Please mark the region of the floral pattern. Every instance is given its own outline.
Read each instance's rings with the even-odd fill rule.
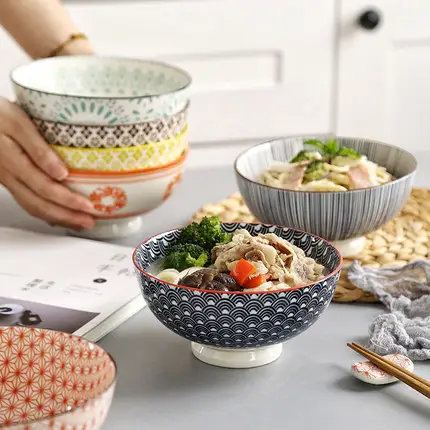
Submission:
[[[100,347],[83,339],[65,333],[48,330],[22,327],[0,327],[0,426],[16,430],[66,429],[85,430],[95,430],[100,428],[109,409],[115,387],[116,367],[110,356]]]
[[[173,191],[174,186],[180,182],[181,180],[181,173],[180,173],[174,177],[168,185],[165,192],[163,196],[163,200],[167,200],[171,195]]]
[[[374,385],[389,384],[398,380],[371,362],[367,361],[355,362],[351,367],[351,371],[354,376],[363,381]],[[412,361],[408,357],[398,354],[390,354],[383,357],[388,360],[409,371],[413,371],[414,365]]]
[[[110,214],[121,209],[125,207],[127,203],[127,196],[125,191],[119,187],[108,186],[96,188],[89,196],[89,199],[93,204],[96,211],[101,212],[105,214]]]

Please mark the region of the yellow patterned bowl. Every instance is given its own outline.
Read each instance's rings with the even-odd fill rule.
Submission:
[[[69,169],[76,170],[122,172],[139,170],[160,167],[171,164],[184,154],[188,149],[187,126],[182,133],[170,139],[150,144],[119,148],[78,148],[55,145],[50,145],[65,162]]]

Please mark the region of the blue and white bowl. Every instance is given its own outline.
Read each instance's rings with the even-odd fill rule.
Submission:
[[[94,56],[65,56],[38,60],[16,68],[10,73],[18,104],[33,118],[61,123],[87,125],[113,125],[138,123],[152,121],[173,115],[184,109],[188,102],[191,77],[183,70],[161,62],[120,58],[109,58]]]
[[[337,138],[341,146],[352,148],[367,156],[369,160],[385,167],[396,179],[392,182],[371,188],[337,192],[319,192],[284,190],[259,183],[258,178],[261,173],[271,167],[274,162],[287,162],[305,147],[304,141],[310,139],[327,140],[319,136],[296,136],[268,141],[257,145],[241,153],[235,161],[236,178],[241,195],[250,210],[260,222],[288,226],[313,233],[330,241],[340,250],[344,257],[356,255],[362,250],[365,244],[365,235],[376,230],[397,215],[409,197],[417,165],[415,157],[406,150],[377,141],[365,139],[342,137]]]
[[[252,235],[274,233],[304,250],[307,256],[312,257],[326,268],[327,275],[320,281],[292,289],[269,292],[225,292],[209,291],[176,285],[160,280],[152,273],[154,265],[166,255],[166,248],[175,243],[180,235],[180,230],[174,230],[156,235],[144,242],[135,249],[133,257],[139,285],[149,308],[159,321],[175,333],[192,342],[192,351],[196,357],[207,363],[225,367],[246,368],[267,364],[277,359],[282,354],[282,343],[304,332],[316,322],[332,300],[339,277],[342,264],[342,258],[336,248],[324,240],[311,234],[287,228],[260,224],[225,223],[222,228],[229,233],[241,228],[248,230]]]

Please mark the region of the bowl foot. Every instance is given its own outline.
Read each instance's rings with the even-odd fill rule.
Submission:
[[[254,349],[233,349],[212,347],[192,342],[191,344],[192,351],[194,356],[201,361],[208,364],[220,367],[231,368],[251,368],[266,365],[278,359],[282,353],[282,344],[278,344]]]
[[[342,257],[351,257],[359,255],[363,250],[367,239],[363,236],[362,237],[358,237],[350,239],[335,241],[330,241],[339,251]]]
[[[70,230],[69,233],[75,236],[91,239],[96,239],[100,240],[109,239],[117,239],[129,236],[140,231],[142,227],[142,217],[131,217],[129,218],[111,220],[96,220],[95,226],[93,229],[89,230],[74,231]]]

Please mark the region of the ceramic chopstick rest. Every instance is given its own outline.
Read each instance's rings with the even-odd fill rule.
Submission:
[[[393,383],[399,380],[378,367],[369,361],[355,362],[351,367],[351,372],[353,376],[362,381],[374,385],[381,385]],[[384,356],[384,358],[398,365],[411,372],[414,370],[414,364],[408,357],[398,354],[391,354]]]

